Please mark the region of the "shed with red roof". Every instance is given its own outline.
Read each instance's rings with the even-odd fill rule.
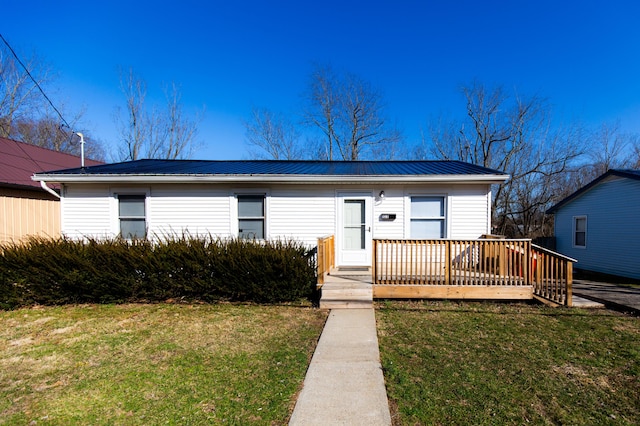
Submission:
[[[60,236],[60,207],[59,198],[43,189],[39,183],[30,179],[34,174],[54,170],[80,166],[80,157],[0,137],[0,243],[20,240],[28,236]],[[90,166],[103,163],[87,159],[86,164]]]

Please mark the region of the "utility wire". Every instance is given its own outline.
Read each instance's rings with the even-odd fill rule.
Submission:
[[[20,59],[14,50],[8,42],[0,32],[0,37],[12,54],[17,61],[25,71],[27,75],[35,85],[43,96],[59,117],[64,125],[69,129],[71,129],[71,127],[50,99],[46,94],[40,85],[31,74],[30,72],[24,64]]]

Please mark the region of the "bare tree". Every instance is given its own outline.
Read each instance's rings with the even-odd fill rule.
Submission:
[[[247,142],[251,147],[250,153],[253,158],[283,160],[295,160],[305,158],[304,150],[300,142],[300,134],[296,127],[283,116],[272,112],[266,109],[253,108],[252,111],[251,119],[244,122],[246,133]]]
[[[198,123],[201,117],[197,116],[193,119],[186,117],[182,108],[181,97],[181,93],[178,86],[173,82],[170,87],[165,90],[165,94],[167,102],[167,109],[164,123],[159,123],[163,131],[164,142],[161,145],[164,156],[169,159],[188,158],[193,154],[194,145],[198,130],[197,129]]]
[[[617,121],[616,123],[604,123],[597,129],[593,133],[588,139],[588,147],[587,154],[590,160],[590,167],[587,167],[585,179],[591,180],[605,173],[611,169],[632,167],[634,162],[631,153],[634,145],[637,145],[640,140],[637,134],[625,133],[620,130],[620,125]]]
[[[438,158],[464,161],[505,172],[511,176],[510,180],[494,189],[492,202],[494,217],[495,232],[514,237],[539,236],[549,231],[545,226],[544,212],[554,198],[550,183],[557,177],[570,171],[574,160],[582,154],[579,134],[576,129],[552,131],[550,127],[550,109],[545,100],[538,97],[525,98],[517,95],[509,95],[500,88],[489,89],[481,84],[475,83],[462,89],[466,104],[466,118],[458,122],[432,124],[430,131],[429,152]]]
[[[326,156],[330,161],[337,157],[343,160],[358,160],[358,159],[384,156],[388,158],[395,150],[395,145],[402,141],[401,131],[389,124],[384,115],[384,103],[382,94],[368,82],[355,75],[347,73],[338,75],[328,66],[317,66],[311,76],[307,95],[307,106],[304,112],[306,123],[319,130],[323,136]]]
[[[23,118],[14,123],[14,139],[27,143],[56,151],[65,152],[73,155],[80,156],[81,152],[79,138],[75,132],[61,126],[59,122],[52,117],[44,117],[37,119],[33,119]],[[105,153],[101,142],[93,138],[88,130],[82,130],[85,140],[85,157],[97,160],[105,160]],[[75,128],[80,125],[74,119],[71,125]]]
[[[119,151],[120,160],[135,160],[143,158],[158,158],[171,159],[188,158],[192,155],[200,117],[191,118],[186,117],[182,108],[181,95],[178,86],[174,83],[165,91],[166,103],[166,110],[160,111],[154,106],[149,107],[146,100],[147,94],[147,83],[130,70],[125,77],[121,75],[121,89],[126,99],[126,113],[117,108],[114,118],[120,134],[121,141]]]
[[[38,90],[34,80],[42,86],[50,80],[50,68],[34,55],[23,62],[29,73],[20,65],[13,55],[3,44],[0,49],[0,137],[16,139],[15,132],[15,122],[24,119],[33,119],[46,110],[46,100]]]
[[[0,46],[0,137],[12,139],[57,151],[65,152],[76,155],[80,155],[80,149],[75,132],[80,126],[83,111],[78,111],[68,123],[63,117],[63,113],[68,118],[70,114],[66,113],[61,105],[54,106],[44,91],[53,80],[51,68],[35,55],[31,56],[24,60],[19,60],[16,54],[2,37],[4,44]],[[89,136],[89,131],[81,130],[87,136],[85,150],[88,157],[99,160],[104,159],[104,151],[101,143]]]

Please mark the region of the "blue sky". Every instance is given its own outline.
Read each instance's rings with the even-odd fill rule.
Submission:
[[[395,1],[239,1],[177,2],[155,1],[12,1],[3,7],[4,18],[0,31],[21,57],[36,52],[59,73],[50,97],[68,111],[85,107],[84,128],[111,150],[117,136],[113,119],[114,109],[125,102],[119,88],[119,69],[133,68],[148,84],[149,97],[162,100],[162,85],[173,81],[181,86],[184,109],[192,114],[206,107],[198,138],[202,144],[194,159],[240,159],[248,157],[242,120],[248,118],[252,107],[264,107],[293,116],[299,109],[312,63],[329,64],[336,69],[355,73],[381,89],[387,102],[387,116],[398,123],[410,144],[418,143],[429,118],[441,115],[452,117],[465,113],[459,87],[474,80],[548,98],[557,123],[579,120],[589,126],[618,120],[625,131],[640,133],[640,7],[636,1]]]

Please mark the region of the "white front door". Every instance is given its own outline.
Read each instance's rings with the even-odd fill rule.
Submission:
[[[338,266],[370,266],[371,262],[372,230],[371,227],[372,218],[371,203],[372,193],[360,193],[339,192],[337,197],[338,201],[338,215],[337,238]]]

